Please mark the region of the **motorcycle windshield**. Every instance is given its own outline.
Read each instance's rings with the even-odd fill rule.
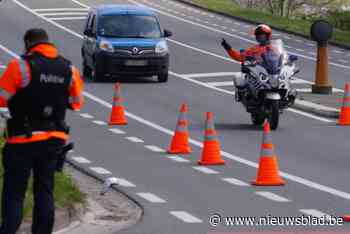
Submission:
[[[274,75],[279,74],[282,66],[286,57],[286,52],[284,48],[282,40],[278,39],[279,40],[272,40],[270,45],[267,47],[265,53],[261,54],[262,59],[260,65],[263,66],[270,75]]]

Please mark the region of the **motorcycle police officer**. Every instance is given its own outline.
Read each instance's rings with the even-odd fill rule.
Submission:
[[[32,230],[32,234],[52,234],[54,223],[54,200],[53,196],[54,184],[54,174],[61,155],[59,154],[69,138],[69,128],[65,122],[66,109],[79,110],[83,104],[82,92],[83,84],[79,71],[67,60],[59,55],[55,46],[49,42],[48,34],[43,29],[35,28],[27,31],[24,36],[24,40],[26,52],[21,58],[12,60],[0,79],[0,107],[8,107],[11,117],[7,123],[7,129],[6,144],[3,150],[3,156],[4,176],[2,196],[2,224],[0,230],[0,234],[15,234],[22,222],[23,204],[28,181],[32,171],[33,179],[34,204]]]
[[[230,46],[226,41],[225,39],[222,39],[221,45],[222,45],[224,49],[225,49],[232,59],[242,62],[246,60],[245,59],[249,57],[253,57],[257,59],[260,59],[260,55],[266,52],[267,47],[270,45],[270,41],[272,37],[272,30],[269,26],[264,24],[260,24],[255,28],[254,33],[256,40],[259,44],[251,47],[246,50],[242,51],[237,51]],[[235,79],[235,86],[237,87],[238,91],[237,95],[237,100],[240,101],[242,96],[245,91],[245,89],[246,83],[244,79]]]

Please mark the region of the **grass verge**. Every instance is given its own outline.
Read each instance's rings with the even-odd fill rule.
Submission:
[[[55,189],[54,193],[55,199],[55,208],[67,208],[72,207],[76,204],[85,204],[86,199],[86,195],[80,191],[78,187],[70,176],[64,173],[56,173],[55,178]],[[32,181],[32,177],[28,183],[28,187],[24,204],[24,219],[28,219],[32,217],[33,202]],[[1,162],[0,164],[0,191],[2,191],[3,179],[3,166]],[[4,143],[3,139],[0,139],[0,150],[2,150]],[[0,154],[0,162],[2,159]],[[1,202],[0,204],[0,211],[1,209]],[[1,197],[1,192],[0,195]],[[0,216],[1,218],[1,213]]]
[[[263,22],[269,25],[302,34],[308,36],[310,35],[310,29],[312,22],[307,20],[297,19],[288,19],[276,16],[271,15],[263,12],[251,9],[244,9],[233,3],[232,0],[185,0],[195,3],[204,7],[234,16],[258,22]],[[335,29],[333,35],[332,41],[343,44],[350,45],[350,32],[341,30]]]

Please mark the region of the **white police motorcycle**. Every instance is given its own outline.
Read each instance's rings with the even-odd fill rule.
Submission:
[[[292,55],[288,55],[284,48],[282,40],[278,39],[279,40],[272,40],[270,45],[265,52],[259,58],[249,57],[242,63],[242,73],[234,78],[235,90],[236,88],[235,96],[236,102],[242,102],[246,109],[251,115],[251,119],[254,125],[259,125],[263,124],[264,120],[268,118],[272,131],[278,128],[280,114],[282,114],[283,110],[293,105],[297,94],[296,90],[291,88],[290,81],[293,80],[293,76],[299,72],[295,62],[298,58]]]

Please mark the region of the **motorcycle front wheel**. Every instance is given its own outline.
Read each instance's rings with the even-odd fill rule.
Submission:
[[[279,122],[279,113],[280,115],[279,108],[279,101],[277,100],[271,100],[269,104],[269,114],[268,118],[270,125],[271,130],[276,130],[278,128]]]

